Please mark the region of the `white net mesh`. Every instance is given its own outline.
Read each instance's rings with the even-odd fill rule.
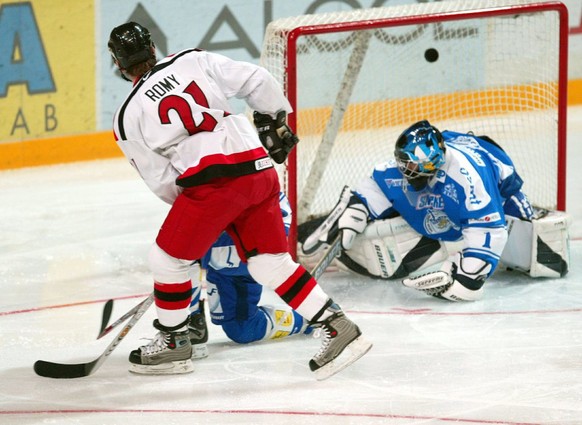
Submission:
[[[560,14],[553,9],[527,10],[514,8],[541,2],[527,1],[467,0],[417,4],[294,17],[277,20],[268,26],[260,61],[290,93],[297,115],[297,132],[301,140],[297,148],[297,173],[290,173],[285,169],[279,170],[286,186],[291,181],[296,182],[298,198],[294,206],[300,224],[311,217],[324,214],[332,208],[345,184],[353,186],[372,171],[373,166],[386,160],[392,155],[395,140],[402,130],[419,119],[427,119],[440,129],[488,135],[509,152],[525,182],[525,191],[536,205],[547,208],[556,208],[558,188],[558,125],[566,125],[558,122],[560,40],[559,35]],[[288,57],[288,49],[295,47],[297,53]],[[501,7],[505,10],[503,15],[491,15],[498,13]]]

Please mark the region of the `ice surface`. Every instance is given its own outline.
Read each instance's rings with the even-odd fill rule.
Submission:
[[[582,182],[576,169],[582,161],[582,108],[569,108],[568,211],[573,215],[571,272],[565,279],[533,280],[514,273],[500,272],[488,281],[483,301],[459,304],[436,300],[392,282],[377,281],[338,272],[325,273],[320,283],[360,326],[374,345],[370,353],[349,368],[324,382],[314,380],[307,363],[319,347],[319,341],[307,336],[243,346],[230,342],[218,327],[210,326],[209,357],[195,362],[194,374],[168,377],[136,376],[127,371],[129,351],[144,343],[139,339],[153,336],[154,309],[150,309],[96,373],[90,377],[71,380],[54,380],[35,376],[31,365],[38,359],[69,363],[94,360],[114,337],[96,341],[104,300],[115,298],[113,320],[122,315],[152,291],[151,279],[144,259],[168,208],[150,193],[125,160],[120,159],[0,172],[0,286],[2,297],[0,312],[0,424],[145,424],[447,424],[582,424],[582,200]]]

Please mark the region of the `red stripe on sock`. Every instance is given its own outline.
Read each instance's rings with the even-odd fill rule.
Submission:
[[[162,297],[167,299],[162,299],[158,296],[155,296],[155,305],[161,309],[170,310],[177,310],[187,308],[189,307],[191,299],[191,281],[188,281],[180,283],[166,283],[154,282],[154,289],[155,293],[161,296],[168,293],[168,297]],[[184,297],[172,297],[172,294],[179,294],[182,293]]]
[[[300,265],[292,275],[285,281],[274,290],[278,295],[282,297],[288,290],[290,290],[300,277],[305,273],[305,269]]]
[[[317,283],[313,277],[305,284],[305,285],[297,295],[293,298],[289,304],[295,311],[310,294]]]
[[[154,280],[154,290],[166,293],[177,293],[186,291],[191,290],[192,283],[189,279],[188,281],[180,283],[161,283]]]
[[[189,300],[182,302],[174,302],[176,301],[170,302],[164,301],[157,298],[155,300],[155,306],[165,310],[178,310],[186,308],[188,308],[190,304]]]
[[[307,273],[303,266],[299,265],[295,272],[284,282],[280,286],[275,289],[275,292],[287,302],[294,310],[304,301],[311,292],[317,283],[313,277],[310,278],[293,298],[289,300],[289,296],[288,292],[293,291],[293,287],[298,284],[300,278],[304,277]]]

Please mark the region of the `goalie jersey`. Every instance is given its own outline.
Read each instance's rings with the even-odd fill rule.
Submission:
[[[367,206],[372,220],[387,218],[399,214],[419,233],[430,238],[445,241],[455,241],[463,239],[463,255],[477,257],[492,264],[494,270],[498,262],[505,243],[488,243],[488,236],[505,232],[505,213],[525,218],[531,218],[531,211],[518,211],[515,200],[524,199],[521,189],[523,182],[515,170],[513,163],[507,154],[493,142],[468,134],[446,131],[442,133],[446,145],[445,163],[423,189],[417,191],[408,183],[399,170],[395,160],[376,166],[370,178],[365,180],[354,191]],[[513,197],[510,210],[504,207],[506,201]]]

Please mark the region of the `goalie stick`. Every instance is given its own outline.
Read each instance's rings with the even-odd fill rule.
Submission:
[[[143,315],[154,301],[154,295],[152,292],[147,299],[140,303],[135,313],[129,322],[123,327],[119,333],[100,356],[94,360],[86,363],[69,364],[57,363],[40,360],[36,361],[34,365],[34,371],[40,376],[61,379],[69,379],[89,376],[96,371]]]
[[[311,272],[311,274],[317,281],[332,262],[334,258],[338,257],[341,251],[341,231],[336,237],[326,252],[316,265]]]

